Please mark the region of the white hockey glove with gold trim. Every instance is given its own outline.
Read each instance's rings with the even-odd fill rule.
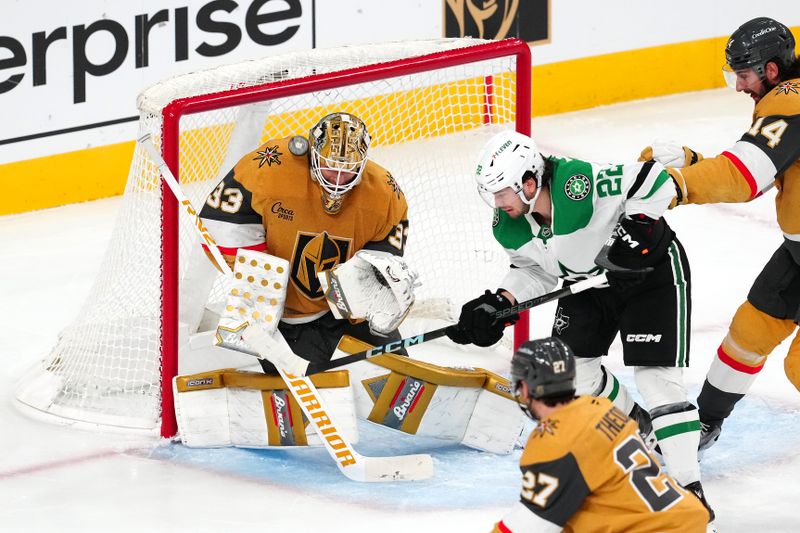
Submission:
[[[414,289],[418,284],[418,273],[410,268],[401,257],[385,252],[369,250],[360,250],[351,259],[329,271],[322,272],[318,274],[331,310],[338,319],[367,319],[371,332],[381,335],[385,335],[396,329],[406,316],[414,302]]]

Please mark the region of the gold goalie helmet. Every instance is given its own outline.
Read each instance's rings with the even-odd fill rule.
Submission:
[[[323,117],[310,131],[311,156],[311,177],[322,187],[322,200],[325,211],[330,214],[336,214],[341,210],[343,197],[359,183],[368,158],[370,139],[366,126],[362,120],[352,114],[337,112]]]

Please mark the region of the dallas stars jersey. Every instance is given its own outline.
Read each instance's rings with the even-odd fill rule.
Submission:
[[[800,78],[781,83],[762,98],[755,106],[752,126],[732,148],[713,158],[705,159],[689,167],[669,170],[680,186],[678,203],[746,202],[758,196],[774,184],[777,188],[776,205],[778,222],[787,239],[800,241],[800,186]]]
[[[334,215],[325,212],[322,205],[321,188],[310,178],[309,154],[295,155],[288,150],[289,137],[269,141],[240,160],[208,197],[200,216],[227,259],[231,259],[239,248],[263,251],[290,261],[291,270],[284,315],[288,318],[313,317],[329,310],[316,274],[346,261],[361,249],[368,248],[402,255],[408,228],[406,199],[391,174],[372,161],[368,161],[362,175],[361,182],[346,195],[340,212]]]
[[[605,398],[579,397],[543,420],[531,434],[521,457],[522,487],[520,500],[495,528],[494,532],[578,532],[582,533],[603,532],[670,532],[697,533],[706,531],[709,515],[701,502],[660,469],[658,460],[648,451],[638,435],[636,424]]]
[[[528,300],[551,290],[559,278],[574,280],[601,273],[602,269],[594,264],[594,259],[610,235],[621,215],[643,214],[653,219],[659,219],[675,195],[674,183],[660,164],[651,162],[625,165],[599,165],[573,159],[549,157],[548,161],[553,165],[550,192],[552,207],[550,226],[541,226],[530,213],[515,219],[496,208],[493,223],[494,236],[510,256],[512,267],[500,286],[511,293],[519,301]]]

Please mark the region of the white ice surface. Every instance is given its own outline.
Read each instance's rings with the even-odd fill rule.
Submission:
[[[433,447],[436,475],[430,482],[375,487],[355,484],[339,475],[323,454],[300,455],[236,450],[188,451],[179,446],[154,446],[141,438],[103,435],[44,424],[21,415],[13,406],[13,386],[25,368],[48,352],[58,333],[77,312],[91,284],[111,231],[119,198],[0,218],[0,433],[0,532],[40,531],[331,531],[397,532],[418,531],[487,531],[517,497],[519,481],[513,457],[498,459],[452,446]],[[799,497],[800,461],[795,450],[800,442],[799,395],[782,373],[786,343],[771,356],[748,396],[726,424],[722,440],[703,459],[704,486],[717,513],[720,532],[800,532],[794,506]],[[756,276],[781,239],[774,217],[773,193],[748,205],[683,207],[667,215],[688,252],[693,276],[693,313],[692,364],[686,375],[693,399],[731,318]],[[710,156],[731,145],[749,125],[752,104],[749,98],[723,89],[633,102],[533,120],[533,133],[543,151],[605,162],[632,161],[653,138],[675,138]],[[506,363],[498,355],[439,353],[438,360],[477,364],[502,371]],[[394,445],[391,435],[368,430],[376,442],[357,445],[363,453],[377,454],[410,448],[407,438]],[[549,306],[534,313],[534,334],[548,334],[553,307]],[[625,383],[631,384],[630,373],[621,366],[617,344],[607,361]]]

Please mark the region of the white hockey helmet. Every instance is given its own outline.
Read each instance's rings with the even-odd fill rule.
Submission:
[[[368,159],[368,152],[371,140],[364,122],[352,114],[337,111],[324,117],[310,130],[311,160],[310,167],[312,179],[318,183],[322,189],[323,206],[328,213],[335,214],[341,209],[343,196],[359,183]],[[349,176],[355,173],[355,178],[340,184],[343,174]],[[323,171],[333,171],[333,179],[326,179],[323,175]]]
[[[487,204],[491,207],[495,207],[495,194],[508,187],[521,198],[525,204],[533,204],[539,193],[543,184],[544,168],[544,159],[537,149],[534,141],[528,136],[512,130],[499,132],[489,140],[481,153],[475,174],[478,192]],[[532,177],[536,180],[537,188],[534,198],[528,199],[524,195],[522,184],[527,177]]]

